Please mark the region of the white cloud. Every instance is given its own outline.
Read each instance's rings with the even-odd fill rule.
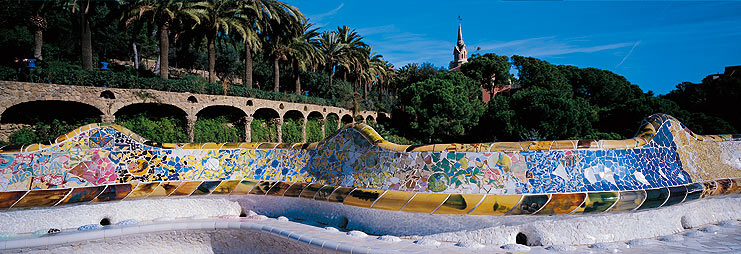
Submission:
[[[330,17],[336,14],[340,11],[340,9],[344,7],[344,3],[342,3],[337,7],[336,8],[324,13],[312,15],[309,16],[309,19],[314,22],[318,22],[327,17]]]

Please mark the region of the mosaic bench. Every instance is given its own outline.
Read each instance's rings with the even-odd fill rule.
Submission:
[[[636,138],[624,140],[568,140],[466,144],[398,145],[385,140],[370,127],[362,123],[348,124],[328,139],[315,143],[225,143],[179,144],[148,141],[118,125],[92,124],[84,126],[58,138],[53,145],[36,144],[13,150],[0,150],[0,209],[11,209],[59,206],[93,202],[150,198],[217,195],[262,195],[309,199],[375,209],[435,214],[501,215],[556,215],[630,211],[662,207],[714,196],[741,193],[741,137],[730,135],[696,135],[671,116],[657,114],[647,117]]]

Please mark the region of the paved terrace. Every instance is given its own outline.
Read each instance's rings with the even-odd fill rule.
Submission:
[[[187,130],[191,143],[193,139],[193,127],[198,117],[199,113],[211,107],[228,107],[240,113],[245,124],[245,132],[246,142],[251,142],[251,135],[250,124],[254,119],[253,115],[258,111],[265,112],[272,116],[272,120],[277,124],[278,142],[282,142],[282,125],[287,114],[295,115],[300,114],[303,125],[303,141],[306,142],[306,126],[307,120],[310,116],[320,118],[323,136],[327,117],[331,115],[337,115],[337,129],[344,122],[361,121],[375,122],[379,118],[390,118],[389,114],[381,112],[369,111],[360,111],[354,117],[352,110],[337,107],[269,100],[245,97],[199,94],[161,91],[148,89],[129,89],[94,87],[6,81],[0,81],[0,139],[4,140],[14,131],[25,125],[11,122],[6,117],[7,112],[20,110],[23,104],[28,105],[36,102],[51,101],[72,102],[81,103],[96,109],[103,123],[113,123],[118,112],[125,107],[140,104],[152,104],[169,105],[184,115],[187,123]]]

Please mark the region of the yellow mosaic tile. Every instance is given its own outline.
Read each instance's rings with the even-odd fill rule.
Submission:
[[[299,197],[304,198],[313,199],[317,191],[322,188],[323,184],[308,184],[310,185],[306,186],[300,194]]]
[[[553,142],[551,146],[551,149],[558,150],[571,150],[576,149],[576,141],[572,140],[557,140]]]
[[[219,149],[221,147],[222,143],[203,143],[200,149]]]
[[[345,198],[344,203],[345,205],[349,205],[361,207],[370,208],[374,201],[383,194],[384,190],[366,189],[362,189],[359,188],[355,189]]]
[[[449,194],[429,193],[416,193],[413,198],[409,201],[407,205],[402,208],[402,211],[408,212],[431,213],[441,205],[448,198]]]
[[[241,181],[242,180],[224,180],[215,188],[211,194],[218,194],[222,195],[231,193]]]
[[[278,182],[270,188],[266,194],[266,195],[271,196],[283,196],[286,191],[293,185],[293,182]]]
[[[196,190],[198,186],[203,182],[201,181],[190,181],[188,182],[183,182],[179,185],[177,189],[171,193],[171,196],[188,196]]]
[[[34,207],[47,206],[53,206],[65,197],[72,189],[48,189],[46,190],[31,190],[23,197],[12,206],[12,208]]]
[[[331,193],[338,187],[335,186],[325,185],[319,189],[315,194],[313,198],[316,200],[327,201]]]
[[[265,195],[272,186],[278,182],[274,181],[261,181],[251,190],[249,194],[254,195]]]
[[[535,214],[542,215],[560,215],[569,214],[580,206],[584,201],[586,197],[586,193],[571,193],[567,194],[552,194],[549,202],[539,211]]]
[[[160,183],[158,182],[148,182],[146,183],[142,183],[138,184],[136,188],[125,198],[126,200],[133,199],[144,198],[150,195]]]
[[[255,149],[257,148],[259,143],[250,142],[248,143],[239,143],[239,148],[248,149]]]
[[[163,182],[155,188],[153,192],[149,195],[150,199],[152,197],[161,197],[168,196],[174,192],[182,182],[178,181],[174,182]]]
[[[522,198],[522,195],[486,195],[480,205],[468,214],[473,215],[503,215],[510,211],[519,203]]]
[[[231,195],[245,195],[251,192],[252,189],[257,185],[258,181],[256,180],[255,180],[246,179],[239,182],[231,193]]]
[[[551,149],[551,145],[553,144],[553,141],[533,141],[528,144],[528,150],[539,151],[547,150]]]
[[[388,190],[373,204],[371,208],[398,211],[411,199],[414,194],[413,192],[406,192],[400,191]]]
[[[355,188],[352,187],[337,187],[330,195],[327,200],[331,202],[337,202],[342,203],[350,192]]]
[[[284,193],[283,195],[289,197],[299,197],[299,196],[304,189],[310,184],[308,183],[295,183],[287,189]]]
[[[483,194],[451,194],[448,198],[433,214],[466,214],[470,212],[481,202],[485,195]]]
[[[520,142],[495,142],[497,143],[493,143],[489,149],[489,151],[493,152],[500,151],[520,151],[525,150],[520,146]]]

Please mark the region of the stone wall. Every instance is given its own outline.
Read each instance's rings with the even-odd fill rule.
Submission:
[[[9,138],[12,133],[23,128],[24,127],[30,125],[22,124],[0,124],[0,141],[8,141]]]
[[[153,103],[171,105],[181,110],[186,117],[188,126],[187,127],[191,141],[193,137],[192,128],[196,121],[198,113],[211,106],[226,106],[231,107],[242,113],[247,124],[245,130],[247,139],[249,143],[250,124],[254,113],[261,109],[267,109],[275,112],[280,127],[286,114],[293,111],[299,112],[304,120],[304,131],[306,120],[310,114],[319,115],[323,121],[331,114],[337,115],[338,119],[353,118],[352,110],[337,107],[259,99],[243,97],[170,92],[147,89],[126,89],[34,83],[22,82],[0,81],[0,121],[4,123],[2,116],[5,111],[13,106],[26,102],[41,101],[66,101],[83,103],[92,106],[99,110],[102,122],[111,124],[115,119],[116,113],[121,109],[130,105],[146,103]],[[361,121],[378,119],[379,116],[389,118],[390,114],[371,111],[362,111],[357,113],[355,118]],[[7,132],[4,124],[0,133]],[[279,143],[281,138],[280,128],[278,128]],[[6,137],[0,134],[0,138]]]

